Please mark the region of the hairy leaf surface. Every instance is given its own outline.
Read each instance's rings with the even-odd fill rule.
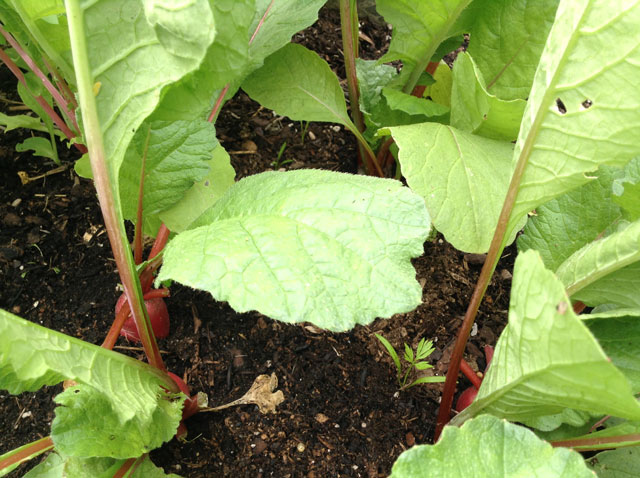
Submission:
[[[460,427],[446,426],[437,444],[416,446],[402,453],[393,466],[390,478],[503,478],[524,477],[551,478],[594,478],[579,453],[563,448],[553,448],[529,430],[489,415],[483,415],[467,422]]]
[[[561,3],[538,66],[514,154],[514,160],[528,160],[511,218],[512,227],[521,216],[543,203],[589,181],[588,173],[594,171],[602,164],[621,167],[640,153],[640,92],[634,80],[640,73],[640,1],[599,2],[592,0],[576,0]]]
[[[68,379],[76,381],[79,386],[68,389],[55,398],[66,407],[58,407],[52,427],[52,437],[57,448],[69,455],[128,457],[141,455],[173,437],[181,417],[182,398],[165,393],[162,387],[169,379],[156,369],[137,360],[42,327],[0,310],[0,387],[13,394],[36,390],[45,385],[54,385]],[[103,423],[119,426],[122,434],[117,435],[122,441],[103,436],[101,429]]]
[[[510,162],[513,147],[509,143],[496,141],[472,135],[449,126],[432,123],[424,123],[389,128],[399,148],[399,159],[403,174],[409,186],[424,198],[435,228],[443,233],[449,242],[457,248],[469,252],[484,252],[488,249],[508,186],[511,171]]]
[[[638,420],[640,416],[640,407],[625,376],[611,363],[589,330],[574,313],[562,283],[550,271],[546,270],[539,255],[534,250],[519,254],[515,264],[508,324],[498,341],[493,360],[474,402],[453,420],[460,421],[479,413],[488,413],[514,421],[518,421],[558,413],[568,408]]]
[[[469,7],[469,11],[464,13],[473,16],[468,51],[474,59],[485,80],[488,92],[503,100],[526,99],[529,95],[537,65],[555,16],[559,0],[476,0]]]
[[[374,319],[413,309],[421,302],[421,291],[409,259],[422,253],[423,243],[429,231],[429,219],[422,199],[396,181],[314,170],[303,170],[291,172],[269,172],[243,179],[193,224],[191,229],[182,233],[168,245],[158,280],[172,279],[195,288],[207,290],[217,299],[228,301],[236,311],[257,310],[273,318],[288,322],[308,321],[331,330],[346,330],[358,323],[368,323]]]

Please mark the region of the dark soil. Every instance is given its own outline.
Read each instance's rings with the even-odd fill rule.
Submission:
[[[423,303],[417,310],[341,334],[328,333],[307,325],[284,325],[256,313],[236,314],[228,305],[214,301],[208,294],[175,285],[168,300],[172,329],[169,339],[159,341],[168,368],[186,379],[193,391],[205,391],[212,407],[243,396],[259,374],[275,373],[285,397],[276,414],[262,415],[254,405],[195,415],[188,421],[189,443],[172,442],[151,454],[154,461],[168,471],[192,478],[216,476],[245,477],[386,477],[399,453],[416,443],[431,442],[441,385],[422,385],[399,393],[392,363],[373,334],[382,333],[398,349],[405,342],[413,346],[423,337],[434,340],[436,350],[430,358],[437,374],[445,373],[456,332],[481,266],[477,257],[457,251],[439,237],[424,244],[425,254],[414,261],[418,279],[424,288]],[[91,182],[76,177],[71,166],[76,154],[60,148],[67,170],[22,185],[16,172],[25,170],[30,178],[50,171],[56,166],[13,149],[24,133],[9,132],[2,137],[0,157],[0,307],[39,324],[100,345],[112,320],[118,293],[118,278]],[[299,123],[275,116],[241,93],[222,110],[217,131],[240,177],[270,169],[284,141],[284,169],[316,167],[355,172],[356,145],[352,136],[334,125],[311,123],[303,145]],[[0,391],[0,453],[47,435],[54,415],[52,397],[61,391],[61,385],[15,397]],[[494,344],[506,320],[513,251],[503,256],[479,313],[477,333],[470,339],[466,360],[484,370],[483,345]],[[319,22],[295,38],[327,58],[342,78],[337,12],[323,10]],[[378,58],[386,42],[387,29],[364,25],[363,57]],[[5,68],[0,69],[0,90],[11,96],[15,85]],[[143,358],[142,352],[121,338],[117,350]],[[29,464],[9,476],[22,476]]]

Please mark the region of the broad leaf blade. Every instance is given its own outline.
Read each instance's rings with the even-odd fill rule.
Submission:
[[[209,172],[208,163],[218,143],[215,137],[215,130],[212,124],[204,120],[194,121],[154,121],[147,124],[148,128],[141,128],[134,137],[127,151],[124,162],[120,170],[120,191],[124,217],[135,222],[142,163],[148,133],[150,135],[144,170],[144,183],[143,212],[145,220],[145,233],[155,236],[157,228],[149,227],[149,221],[159,221],[156,217],[159,213],[176,205],[189,189]]]
[[[173,279],[196,288],[207,290],[218,300],[226,300],[238,311],[257,310],[273,318],[288,322],[309,321],[329,330],[346,330],[358,323],[368,323],[375,318],[413,309],[421,300],[421,291],[409,259],[421,254],[424,241],[429,231],[429,219],[422,199],[397,182],[318,170],[264,173],[244,179],[238,183],[188,230],[182,233],[167,246],[158,280]]]
[[[502,478],[525,477],[552,478],[594,478],[593,473],[588,470],[580,454],[571,450],[562,448],[554,449],[547,443],[539,439],[529,430],[488,415],[484,415],[465,423],[461,428],[446,426],[438,443],[434,445],[419,445],[403,453],[394,464],[390,478]]]
[[[508,324],[498,342],[493,360],[475,401],[453,420],[460,421],[476,414],[485,412],[511,420],[518,421],[558,413],[567,408],[640,420],[640,406],[633,395],[630,384],[621,372],[612,364],[582,321],[574,314],[561,282],[549,271],[545,269],[539,256],[534,250],[519,254],[515,264]]]
[[[604,164],[620,167],[640,153],[640,91],[633,80],[640,74],[640,3],[636,2],[611,4],[590,0],[574,0],[561,2],[538,67],[525,113],[514,155],[515,161],[527,161],[511,219],[511,225],[523,215],[543,203],[589,181],[588,173]]]
[[[503,100],[487,92],[484,80],[470,55],[466,53],[460,53],[456,59],[453,69],[453,80],[451,96],[451,125],[459,129],[493,139],[513,141],[517,138],[521,120],[527,102],[519,98],[509,101]]]
[[[457,248],[469,252],[484,252],[488,249],[508,186],[511,172],[510,162],[513,147],[509,144],[475,136],[448,126],[432,123],[388,128],[399,147],[399,160],[408,185],[425,199],[435,228],[443,233],[448,241]]]
[[[640,468],[640,447],[636,447],[616,449],[599,453],[587,461],[597,474],[598,478],[630,478],[638,475],[638,471]]]
[[[470,5],[468,14],[472,14],[473,20],[468,51],[473,57],[486,82],[488,92],[503,100],[526,99],[529,95],[536,67],[555,16],[558,0],[477,0]]]
[[[536,214],[528,220],[523,233],[518,239],[519,250],[535,249],[540,253],[547,268],[554,271],[569,257],[585,245],[599,238],[614,224],[620,220],[622,214],[619,206],[613,202],[612,184],[618,173],[611,168],[603,167],[598,170],[597,179],[550,201],[536,208]]]
[[[640,300],[637,287],[640,279],[633,276],[640,270],[640,220],[628,225],[622,229],[606,237],[585,246],[573,254],[558,267],[556,274],[565,286],[569,295],[590,305],[598,305],[606,303],[612,303],[625,307],[640,306]],[[614,288],[617,283],[620,287],[614,297],[609,297],[604,291]],[[630,281],[625,285],[626,280]]]
[[[111,456],[124,458],[139,455],[156,447],[173,436],[181,417],[182,398],[165,393],[163,387],[167,387],[168,378],[156,369],[137,360],[42,327],[19,318],[0,310],[0,387],[14,394],[36,390],[45,385],[54,385],[66,379],[74,380],[79,384],[77,390],[71,388],[56,397],[67,406],[58,410],[52,428],[52,436],[57,449],[73,454],[88,450],[87,456],[108,456],[101,453],[112,453],[115,445],[108,435],[102,442],[97,434],[102,423],[118,423],[127,434],[124,441],[118,444],[121,448]],[[98,401],[100,406],[90,422],[85,421],[92,417],[92,409],[82,407],[86,402],[85,396]],[[68,432],[68,436],[60,436],[60,430]],[[92,429],[87,423],[93,423],[97,429]],[[142,438],[138,442],[137,432]],[[71,429],[73,422],[78,426]]]
[[[315,53],[298,44],[288,44],[266,59],[263,67],[256,71],[243,82],[242,87],[252,98],[264,106],[295,120],[317,121],[339,123],[354,128],[348,114],[343,92],[337,78],[327,63]]]
[[[212,11],[207,0],[190,0],[173,7],[157,2],[119,0],[112,2],[101,0],[84,4],[84,19],[86,27],[88,52],[94,79],[100,87],[96,97],[99,118],[103,131],[105,152],[109,162],[112,182],[117,186],[118,172],[128,145],[138,127],[157,105],[163,88],[180,79],[199,66],[214,38],[215,31]]]
[[[209,174],[203,179],[191,187],[180,201],[172,207],[159,213],[159,219],[172,231],[178,233],[183,231],[195,220],[208,209],[234,184],[235,172],[230,163],[230,157],[223,147],[219,145],[214,150],[211,158],[207,163],[209,167]]]

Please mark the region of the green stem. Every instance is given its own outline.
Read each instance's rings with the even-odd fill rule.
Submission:
[[[145,353],[151,365],[160,369],[165,370],[146,309],[143,302],[141,286],[134,264],[132,253],[128,242],[118,201],[117,192],[113,190],[115,182],[110,173],[107,163],[93,89],[93,83],[85,38],[83,13],[78,0],[65,0],[68,20],[73,59],[76,75],[80,107],[82,112],[85,135],[91,163],[95,186],[111,246],[120,276]]]

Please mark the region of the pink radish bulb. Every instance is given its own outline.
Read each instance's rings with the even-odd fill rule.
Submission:
[[[456,411],[460,412],[469,406],[475,399],[477,395],[478,391],[475,387],[472,386],[463,391],[459,397],[456,403],[456,408],[455,406]]]
[[[145,300],[145,303],[152,327],[153,332],[156,338],[165,338],[169,335],[170,325],[168,310],[162,297]],[[121,335],[133,342],[140,342],[140,338],[138,330],[132,315],[130,312],[120,332]],[[126,295],[123,293],[118,300],[115,309],[116,315],[126,302]]]

